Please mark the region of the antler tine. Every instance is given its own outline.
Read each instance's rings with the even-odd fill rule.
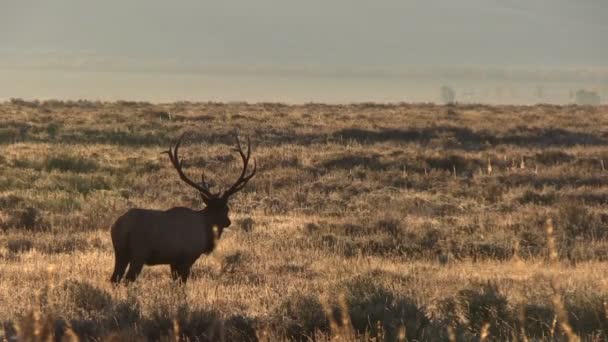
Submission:
[[[247,160],[249,160],[250,156],[251,149],[250,138],[251,137],[247,136],[247,141],[248,145],[247,152]]]
[[[235,183],[227,190],[226,190],[222,196],[226,198],[231,195],[242,189],[253,176],[254,176],[257,169],[257,163],[254,157],[254,166],[252,172],[247,176],[248,165],[251,153],[251,148],[250,139],[247,135],[247,141],[248,145],[247,150],[247,155],[243,152],[239,137],[235,133],[235,138],[237,146],[237,151],[241,157],[243,164],[243,169],[239,177]]]
[[[183,160],[179,160],[178,150],[180,146],[185,133],[180,136],[180,137],[174,146],[170,146],[169,150],[162,152],[168,154],[171,162],[178,173],[180,179],[186,183],[200,192],[204,200],[209,200],[214,197],[215,197],[204,185],[202,186],[193,181],[185,175],[182,168],[183,166]]]
[[[210,192],[209,184],[206,181],[204,170],[201,174],[201,186],[208,190]],[[218,193],[212,193],[213,196],[216,197],[220,194]]]
[[[254,165],[252,170],[250,174],[242,179],[242,181],[235,187],[231,193],[232,194],[237,192],[241,190],[247,183],[255,174],[257,169],[257,162],[255,158],[254,159]]]

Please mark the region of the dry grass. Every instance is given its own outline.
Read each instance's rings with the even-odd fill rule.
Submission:
[[[148,103],[44,102],[11,101],[0,105],[0,317],[0,336],[43,339],[49,336],[84,339],[291,340],[516,340],[608,339],[606,310],[608,298],[608,176],[604,166],[608,159],[608,107],[500,106],[471,105],[440,106],[364,104],[343,106],[262,104],[176,103],[156,106]],[[196,175],[202,169],[218,186],[230,182],[240,167],[230,150],[232,130],[252,136],[259,168],[258,176],[232,202],[233,228],[223,236],[215,253],[196,262],[191,280],[184,288],[170,282],[168,267],[147,267],[134,286],[113,288],[108,281],[114,263],[107,227],[129,207],[166,208],[180,205],[201,207],[197,194],[179,182],[162,151],[183,131],[193,132],[184,150],[188,171]],[[549,238],[547,219],[552,220]]]

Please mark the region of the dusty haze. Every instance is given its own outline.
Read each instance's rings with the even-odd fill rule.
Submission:
[[[0,16],[0,97],[50,98],[129,99],[156,101],[186,100],[324,102],[395,101],[439,101],[439,87],[444,84],[455,88],[457,100],[466,102],[509,103],[567,103],[572,101],[572,92],[581,89],[595,90],[605,100],[608,96],[608,44],[604,43],[608,32],[608,5],[602,1],[483,1],[479,0],[447,1],[387,1],[371,3],[360,1],[309,1],[305,3],[280,1],[181,1],[177,3],[154,1],[124,3],[116,0],[86,4],[76,1],[63,0],[50,3],[38,2],[3,1]]]

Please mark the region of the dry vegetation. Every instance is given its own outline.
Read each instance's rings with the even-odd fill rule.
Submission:
[[[578,335],[585,340],[608,340],[608,209],[608,107],[486,106],[385,105],[369,104],[337,106],[321,105],[182,103],[155,105],[146,103],[34,102],[15,100],[0,106],[0,336],[30,338],[54,335],[87,339],[292,340],[360,339],[455,340],[559,340]],[[224,234],[217,250],[194,265],[192,278],[186,286],[170,283],[169,267],[147,267],[135,285],[112,287],[109,282],[114,260],[107,227],[129,207],[162,208],[202,205],[195,192],[180,182],[162,151],[185,130],[193,132],[184,150],[188,172],[196,176],[202,169],[219,186],[230,183],[239,171],[230,134],[235,129],[252,136],[259,174],[232,202],[233,227]],[[554,228],[548,240],[547,227]]]

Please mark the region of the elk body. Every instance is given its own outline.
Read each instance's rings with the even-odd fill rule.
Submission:
[[[211,253],[222,234],[223,229],[230,226],[228,201],[230,196],[242,189],[255,174],[256,170],[255,160],[252,172],[247,174],[251,150],[249,140],[246,154],[243,151],[239,140],[236,136],[237,150],[243,162],[243,170],[235,183],[221,194],[211,192],[202,177],[202,183],[198,184],[186,176],[182,169],[182,162],[178,155],[178,150],[184,135],[166,152],[181,180],[197,190],[206,206],[202,211],[181,207],[176,207],[165,211],[145,209],[131,209],[117,219],[111,229],[111,234],[115,255],[115,266],[110,281],[119,284],[128,266],[125,281],[134,281],[141,271],[144,265],[170,264],[172,280],[180,280],[184,282],[188,279],[192,265],[203,254]]]

